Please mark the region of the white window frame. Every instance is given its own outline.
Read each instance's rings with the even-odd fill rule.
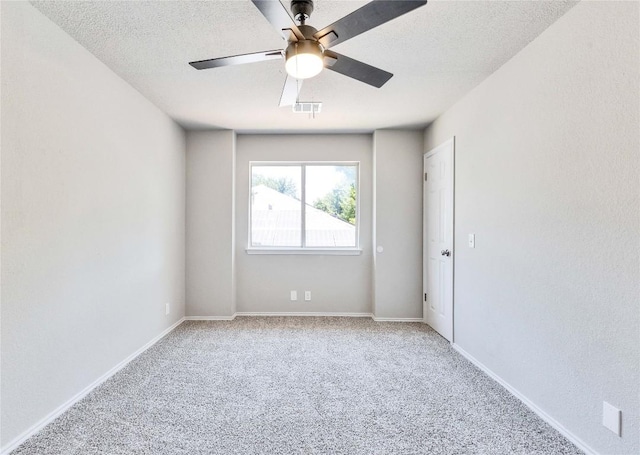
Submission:
[[[360,161],[249,161],[249,170],[248,221],[247,254],[289,254],[312,255],[360,255],[362,251],[360,245]],[[355,246],[341,247],[305,247],[306,237],[306,211],[305,207],[306,189],[306,166],[356,166],[356,205]],[[301,247],[267,246],[252,246],[252,206],[251,199],[253,166],[301,166]]]

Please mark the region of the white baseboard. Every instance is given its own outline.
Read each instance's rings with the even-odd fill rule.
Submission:
[[[230,316],[187,316],[184,320],[205,321],[229,321],[234,320],[237,316],[244,317],[298,317],[302,316],[315,317],[348,317],[371,318],[377,322],[423,322],[423,318],[398,318],[376,317],[370,313],[329,312],[237,312]]]
[[[237,312],[235,316],[249,316],[253,317],[260,316],[272,317],[293,316],[326,317],[366,317],[371,318],[373,314],[369,313],[354,313],[332,312]]]
[[[534,403],[509,384],[478,360],[458,345],[453,342],[452,347],[464,357],[490,377],[497,382],[518,399],[543,420],[558,431],[587,455],[598,455],[598,453],[578,437],[566,428],[559,422],[540,408]]]
[[[236,315],[236,313],[232,314],[234,315],[228,316],[187,316],[183,319],[190,321],[231,321],[235,319]]]
[[[380,317],[372,316],[372,319],[376,322],[423,322],[423,318],[400,318]]]
[[[101,384],[107,380],[141,354],[152,346],[182,323],[185,319],[182,318],[126,358],[82,390],[32,426],[11,441],[5,446],[0,449],[0,455],[7,455],[16,448],[59,416]]]

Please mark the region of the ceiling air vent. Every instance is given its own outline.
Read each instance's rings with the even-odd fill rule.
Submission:
[[[321,113],[322,102],[297,102],[293,104],[292,109],[294,113],[311,114]]]

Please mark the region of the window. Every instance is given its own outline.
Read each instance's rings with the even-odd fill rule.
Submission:
[[[249,249],[291,250],[346,249],[355,250],[358,246],[358,188],[359,164],[354,162],[342,163],[271,163],[251,163],[251,184]]]

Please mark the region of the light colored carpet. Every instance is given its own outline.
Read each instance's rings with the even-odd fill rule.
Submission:
[[[579,450],[498,385],[458,354],[436,333],[423,324],[380,323],[358,318],[242,318],[229,322],[186,322],[16,450],[14,455],[49,454],[453,454],[580,454]]]

